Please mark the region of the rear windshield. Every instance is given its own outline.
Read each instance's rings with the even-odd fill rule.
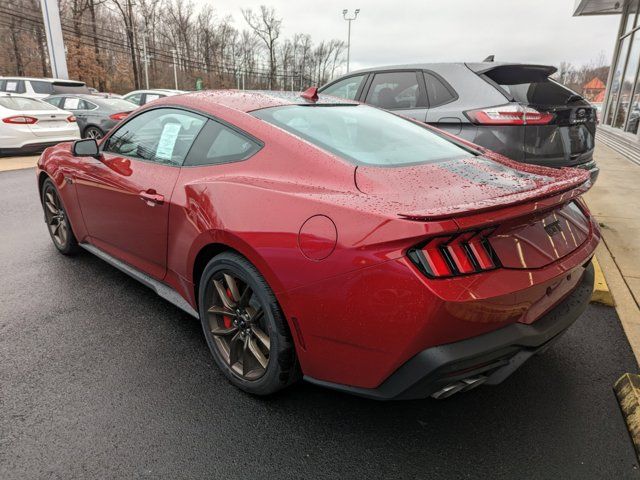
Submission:
[[[471,156],[472,152],[457,145],[424,127],[396,115],[363,105],[315,105],[311,106],[297,105],[261,109],[251,113],[254,116],[283,129],[313,144],[356,164],[375,166],[402,166],[435,162]]]
[[[47,103],[34,99],[23,97],[0,97],[0,106],[13,110],[19,110],[17,111],[28,110],[57,110],[57,108]]]
[[[117,98],[119,99],[100,99],[100,104],[110,107],[124,111],[129,111],[137,108],[139,106],[133,103],[126,100]]]
[[[91,93],[89,89],[84,83],[68,82],[52,82],[52,93],[81,94],[86,94]]]
[[[541,76],[539,72],[521,70],[515,74],[511,74],[505,73],[505,69],[497,69],[483,74],[496,83],[516,101],[518,102],[537,105],[565,105],[575,100],[580,100],[582,97],[575,92],[567,88],[553,80],[545,76]]]

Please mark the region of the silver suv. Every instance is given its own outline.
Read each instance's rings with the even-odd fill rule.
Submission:
[[[593,156],[596,121],[596,110],[579,95],[550,78],[557,68],[551,66],[490,62],[476,63],[449,63],[406,65],[368,69],[352,72],[320,88],[320,93],[365,102],[425,122],[518,161],[554,167],[572,166],[589,170],[595,182],[598,172]]]

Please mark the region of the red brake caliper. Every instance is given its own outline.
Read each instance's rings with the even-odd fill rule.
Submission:
[[[224,317],[223,315],[224,327],[226,328],[230,328],[232,325],[232,321],[230,317],[225,315]],[[227,288],[226,292],[229,299],[232,299],[232,297],[230,289]]]

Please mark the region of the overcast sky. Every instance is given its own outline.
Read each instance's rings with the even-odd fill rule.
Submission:
[[[352,26],[352,44],[351,55],[352,69],[387,64],[444,61],[479,61],[491,54],[495,54],[497,60],[543,63],[557,65],[562,61],[568,61],[577,65],[587,63],[601,52],[610,60],[620,15],[589,17],[571,17],[575,0],[394,0],[375,1],[333,0],[312,1],[294,0],[213,0],[213,4],[219,18],[232,14],[235,26],[241,29],[246,27],[239,8],[258,8],[260,4],[273,6],[283,19],[283,34],[288,37],[298,32],[310,34],[315,41],[337,38],[347,40],[347,23],[342,18],[342,10],[360,8],[360,14]],[[209,3],[211,0],[195,0],[197,4]]]

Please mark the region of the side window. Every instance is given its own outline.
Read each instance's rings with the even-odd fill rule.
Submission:
[[[114,132],[109,138],[104,147],[103,151],[163,164],[181,166],[195,139],[205,123],[206,119],[199,115],[189,112],[171,108],[160,108],[145,112],[132,118]]]
[[[428,98],[430,107],[436,107],[450,102],[456,99],[456,95],[451,92],[439,78],[432,74],[424,71],[424,76],[426,84]]]
[[[193,166],[218,164],[245,160],[260,150],[261,145],[244,135],[213,120],[208,120],[190,151],[187,159],[185,165]]]
[[[22,80],[7,79],[3,91],[11,93],[25,93],[26,91],[24,81]]]
[[[50,94],[54,91],[53,90],[51,83],[42,81],[31,80],[30,83],[32,88],[35,93],[42,94]]]
[[[369,89],[365,102],[378,107],[391,110],[396,109],[410,109],[425,106],[424,100],[421,96],[416,73],[412,71],[394,72],[376,74]]]
[[[63,97],[54,97],[50,98],[47,98],[43,100],[56,107],[61,108],[62,108],[61,105],[64,99]]]
[[[92,110],[98,107],[97,106],[97,105],[83,99],[80,99],[80,101],[77,107],[81,110]]]
[[[144,102],[145,104],[158,99],[162,97],[164,97],[164,95],[152,93],[146,93]]]
[[[141,103],[142,95],[141,93],[137,93],[132,95],[126,96],[125,95],[124,100],[126,100],[137,105],[140,105]]]
[[[76,97],[64,97],[63,106],[62,108],[66,110],[72,110],[70,111],[79,110],[80,108],[80,99]]]
[[[330,95],[346,99],[355,100],[357,92],[365,77],[365,75],[358,75],[341,80],[329,86],[320,92],[323,94]]]

